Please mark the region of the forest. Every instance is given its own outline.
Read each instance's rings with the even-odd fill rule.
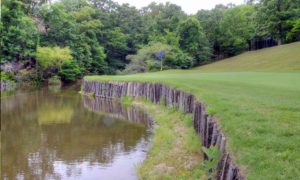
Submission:
[[[177,5],[171,3],[159,4],[154,2],[140,10],[128,4],[119,4],[111,0],[60,0],[56,1],[46,0],[3,0],[1,8],[1,50],[0,57],[2,81],[25,82],[42,82],[52,77],[60,79],[64,82],[71,82],[86,75],[101,74],[129,74],[170,69],[187,69],[236,55],[246,51],[294,42],[300,40],[300,0],[249,0],[242,5],[216,5],[212,10],[199,10],[196,14],[188,15]]]

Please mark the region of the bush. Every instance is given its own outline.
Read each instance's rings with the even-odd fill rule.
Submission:
[[[36,56],[36,57],[39,63],[43,69],[46,69],[51,67],[55,67],[59,68],[65,63],[70,63],[73,58],[70,50],[68,47],[64,48],[56,47],[40,47],[37,49]]]
[[[166,56],[165,61],[165,65],[171,68],[180,69],[188,69],[194,66],[195,62],[195,59],[182,51],[180,49],[176,49],[174,53],[172,55]]]
[[[15,80],[14,75],[14,73],[12,71],[6,72],[1,71],[1,76],[0,77],[1,81],[14,81]]]
[[[147,64],[145,62],[141,61],[132,61],[131,63],[127,65],[125,70],[120,73],[117,74],[133,74],[137,73],[146,72],[147,70]]]
[[[60,77],[62,81],[66,82],[70,82],[74,81],[79,77],[82,75],[83,71],[83,69],[76,63],[78,62],[73,61],[72,62],[63,64],[61,69],[58,74]]]
[[[19,71],[15,76],[16,81],[21,82],[36,82],[40,81],[39,76],[37,76],[37,72],[33,69],[23,69]]]
[[[48,79],[48,85],[55,86],[61,86],[61,81],[59,77],[58,76],[54,76]]]
[[[145,72],[150,71],[159,71],[161,68],[161,64],[160,60],[157,59],[157,55],[162,51],[166,54],[163,58],[163,68],[164,70],[173,68],[174,69],[186,69],[191,68],[194,64],[194,58],[193,58],[179,49],[178,47],[174,47],[169,45],[158,42],[152,42],[139,50],[138,50],[137,54],[127,56],[127,59],[131,61],[126,67],[122,74],[129,74]]]

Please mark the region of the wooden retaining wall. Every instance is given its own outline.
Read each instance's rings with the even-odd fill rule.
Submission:
[[[83,80],[82,90],[86,93],[94,93],[95,96],[109,98],[120,98],[124,96],[129,96],[135,98],[143,97],[156,104],[161,103],[168,107],[174,107],[179,109],[186,113],[193,113],[193,121],[195,130],[201,139],[202,145],[208,148],[211,146],[215,146],[221,151],[221,157],[217,169],[217,180],[241,180],[245,179],[240,170],[235,164],[228,152],[226,148],[226,138],[224,134],[218,126],[214,118],[207,113],[205,105],[197,101],[194,95],[178,90],[172,88],[166,85],[155,83],[122,82],[109,82],[89,81]]]

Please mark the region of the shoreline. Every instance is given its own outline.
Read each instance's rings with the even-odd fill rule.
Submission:
[[[193,113],[193,125],[196,132],[200,137],[202,145],[206,148],[217,147],[221,154],[221,158],[218,160],[216,170],[216,179],[245,179],[239,168],[235,163],[231,155],[229,155],[226,145],[227,140],[222,130],[218,127],[216,119],[209,115],[204,104],[198,102],[194,95],[181,91],[159,83],[141,83],[135,82],[99,81],[93,81],[83,80],[82,90],[86,93],[94,93],[95,96],[120,99],[125,96],[133,97],[135,99],[143,97],[155,104],[163,104],[167,107],[171,107],[188,114]],[[205,160],[210,157],[204,156]]]

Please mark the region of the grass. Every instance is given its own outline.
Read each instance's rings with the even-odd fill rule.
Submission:
[[[147,109],[147,112],[151,114],[155,120],[156,126],[155,131],[155,135],[153,140],[153,144],[148,154],[146,159],[141,166],[138,167],[138,174],[141,179],[171,179],[169,180],[178,179],[207,179],[207,174],[204,166],[203,165],[203,156],[201,150],[201,145],[198,137],[194,131],[192,122],[190,120],[192,115],[185,115],[173,109],[169,109],[164,106],[158,106],[148,102],[143,101],[142,105]]]
[[[278,72],[293,71],[300,71],[299,55],[300,46],[300,42],[289,44],[288,45],[280,46],[253,51],[247,52],[237,56],[220,61],[219,62],[196,68],[198,70],[207,72],[211,72],[238,71],[274,71]]]
[[[205,103],[209,106],[210,110],[219,120],[220,124],[228,137],[228,149],[235,156],[235,160],[242,169],[248,179],[297,179],[300,175],[300,82],[300,58],[299,54],[300,46],[300,42],[287,45],[252,52],[248,52],[233,58],[190,70],[173,70],[154,73],[149,73],[124,76],[89,76],[84,79],[91,80],[107,81],[109,80],[128,81],[151,82],[158,82],[167,84],[173,87],[193,93],[200,101]],[[263,65],[257,65],[256,61],[264,61]]]

